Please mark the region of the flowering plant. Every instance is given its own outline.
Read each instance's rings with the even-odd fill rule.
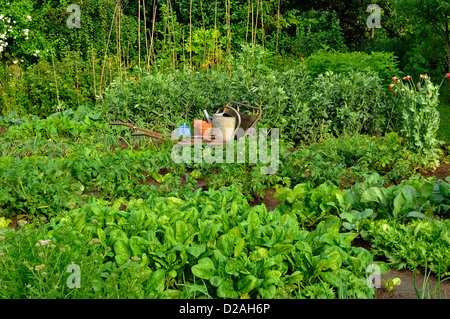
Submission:
[[[0,0],[0,59],[9,60],[16,64],[24,61],[23,58],[37,58],[42,56],[43,39],[33,31],[33,23],[35,23],[31,15],[33,4],[31,0],[21,0],[17,1],[7,0]]]
[[[441,151],[439,148],[440,142],[436,138],[439,127],[439,113],[436,108],[439,104],[439,90],[442,83],[438,85],[434,85],[427,74],[421,74],[418,83],[414,82],[411,76],[406,76],[401,79],[394,77],[389,87],[394,96],[393,103],[397,109],[396,114],[401,125],[400,129],[406,140],[406,147],[415,154],[422,158],[427,157],[432,166],[438,165],[438,158]],[[450,78],[450,73],[445,76]]]
[[[101,240],[95,235],[95,228],[93,227],[83,234],[67,219],[64,227],[53,227],[44,217],[40,220],[36,218],[28,220],[21,219],[17,223],[17,230],[10,228],[0,228],[0,299],[29,299],[102,298],[127,296],[137,277],[141,282],[144,278],[138,270],[139,264],[133,259],[120,268],[107,261],[113,257],[112,248],[102,244]],[[77,282],[76,276],[80,277],[77,286],[71,285]],[[82,228],[86,229],[87,225],[83,223]],[[78,268],[78,272],[73,270]],[[130,282],[129,286],[125,282]]]

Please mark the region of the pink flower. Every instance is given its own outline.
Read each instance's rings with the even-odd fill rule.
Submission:
[[[447,73],[446,76],[448,78],[450,78],[450,73]]]

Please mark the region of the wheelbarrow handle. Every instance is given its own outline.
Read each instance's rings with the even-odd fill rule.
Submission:
[[[120,125],[128,127],[141,131],[157,136],[161,137],[163,135],[159,133],[158,133],[145,129],[132,125],[128,123],[118,122],[110,122],[109,125]]]
[[[149,133],[131,133],[132,136],[146,136],[158,139],[162,141],[169,141],[165,138],[160,137],[162,136],[157,136]]]
[[[239,106],[242,106],[251,108],[257,110],[261,113],[262,113],[262,109],[259,107],[257,107],[246,104],[239,102],[234,101],[230,101],[226,106],[229,106],[230,104],[234,104],[238,105],[238,108],[237,108],[239,111]]]

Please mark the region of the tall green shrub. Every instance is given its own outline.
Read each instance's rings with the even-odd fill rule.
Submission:
[[[347,74],[335,74],[331,72],[312,78],[303,64],[286,72],[267,70],[260,72],[256,69],[248,71],[243,67],[233,70],[230,77],[228,73],[216,71],[206,73],[190,71],[182,72],[178,71],[142,77],[140,81],[118,81],[105,92],[99,106],[110,120],[130,121],[128,119],[143,119],[149,127],[162,131],[172,131],[180,121],[190,123],[195,118],[203,118],[202,110],[205,109],[211,114],[230,101],[237,101],[262,108],[264,114],[257,125],[262,126],[279,128],[283,138],[297,142],[318,140],[326,134],[336,134],[361,132],[377,136],[386,130],[387,114],[384,89],[379,78],[373,71],[368,73],[354,72]]]
[[[27,93],[24,85],[23,74],[23,69],[17,64],[6,66],[0,66],[0,116],[8,114],[15,110],[23,112],[24,107],[27,103]]]
[[[348,49],[345,43],[343,32],[336,14],[334,11],[326,11],[310,10],[303,12],[295,9],[290,11],[285,19],[287,25],[286,30],[282,30],[279,41],[279,50],[284,54],[291,54],[300,57],[305,57],[315,53],[326,47],[333,50],[342,51],[347,51]],[[273,41],[268,45],[275,49]]]
[[[400,70],[398,68],[398,62],[393,53],[385,52],[371,52],[370,54],[363,52],[349,52],[347,53],[331,51],[321,50],[308,57],[305,61],[312,75],[324,74],[327,71],[332,71],[335,73],[348,73],[354,71],[366,72],[366,71],[371,70],[377,73],[377,74],[384,82],[391,78],[392,74],[400,74]]]

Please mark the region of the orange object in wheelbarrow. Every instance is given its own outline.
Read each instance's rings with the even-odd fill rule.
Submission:
[[[210,134],[212,128],[212,124],[211,124],[206,121],[194,119],[194,136],[203,136],[208,137]]]

